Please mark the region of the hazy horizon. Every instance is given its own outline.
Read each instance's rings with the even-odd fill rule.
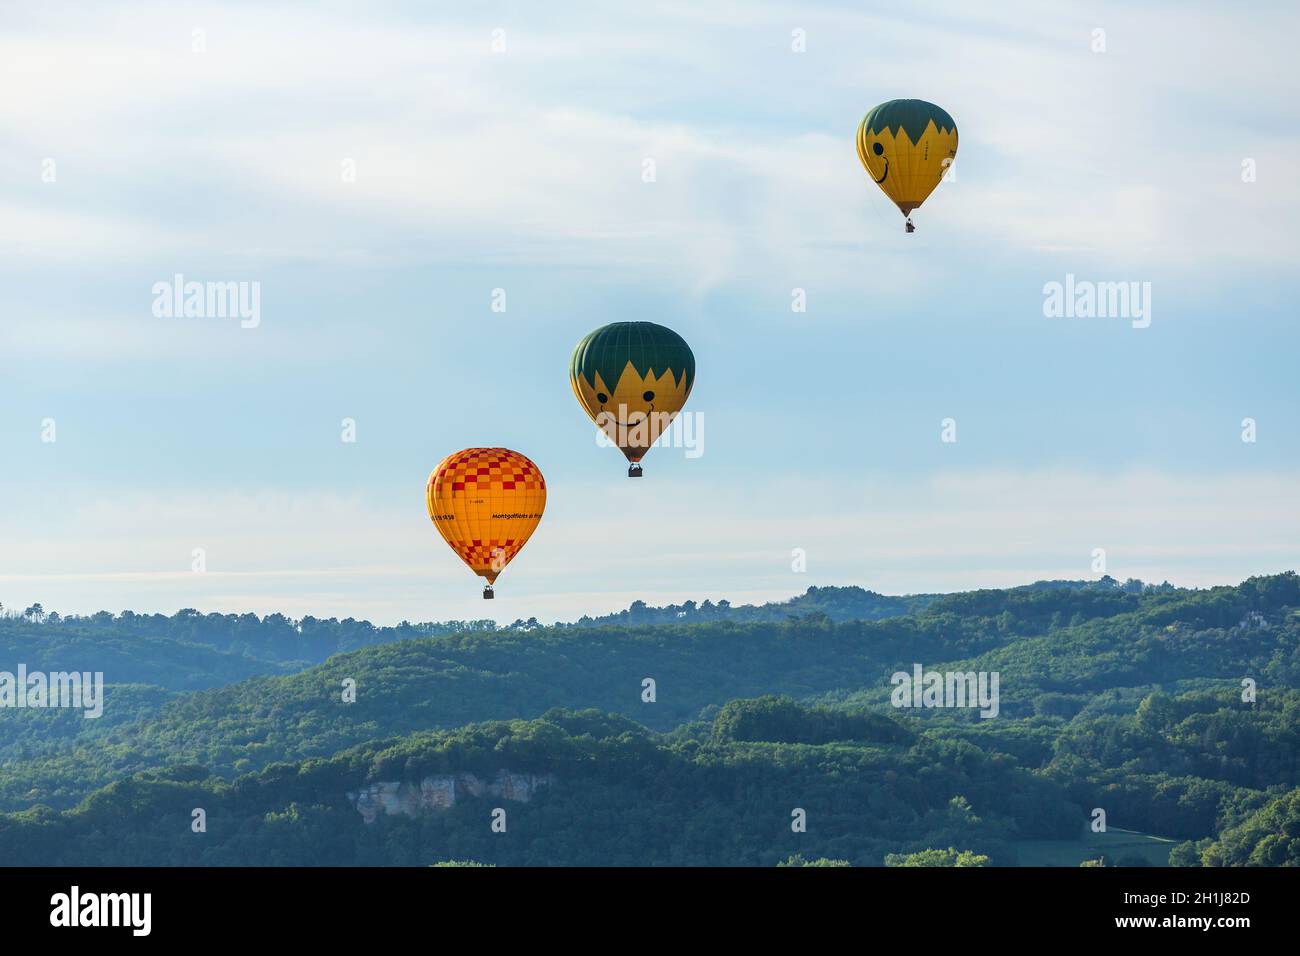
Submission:
[[[787,603],[805,595],[813,588],[850,588],[863,586],[846,583],[832,585],[812,584],[794,593],[742,601],[733,600],[724,596],[717,598],[697,598],[688,596],[677,599],[648,600],[644,598],[634,598],[626,604],[569,618],[538,620],[541,625],[577,623],[581,617],[597,618],[627,610],[633,601],[641,601],[651,608],[679,606],[690,600],[701,606],[707,601],[714,604],[726,599],[733,608]],[[537,617],[532,614],[511,619],[504,615],[487,613],[466,617],[434,617],[421,619],[377,620],[362,616],[337,612],[330,614],[316,614],[306,611],[285,615],[295,620],[309,616],[321,619],[353,619],[370,623],[378,627],[392,627],[405,622],[412,625],[493,620],[500,626]],[[57,612],[63,617],[69,614],[86,616],[105,611],[117,616],[127,610],[140,615],[162,614],[169,617],[184,609],[100,608],[90,611],[76,611],[55,607],[45,602],[31,602],[41,604],[44,613]],[[1101,575],[1094,578],[1041,578],[1001,587],[1009,589],[1059,581],[1070,583],[1097,581],[1109,576],[1120,586],[1130,579],[1116,578],[1112,575]],[[946,596],[969,592],[980,588],[889,593],[862,588],[886,598],[900,598],[922,596]],[[1139,580],[1146,586],[1170,585],[1181,590],[1205,590],[1221,586],[1236,587],[1246,580],[1194,586],[1166,580]],[[250,610],[246,608],[210,609],[192,608],[200,613],[237,614],[254,613],[263,618],[270,614],[285,613],[283,609]],[[6,614],[22,614],[25,607],[0,601]],[[1265,572],[1262,576],[1286,573],[1295,569],[1283,569],[1275,572]]]

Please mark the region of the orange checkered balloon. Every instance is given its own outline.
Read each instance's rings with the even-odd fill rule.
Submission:
[[[472,570],[492,584],[500,572],[518,553],[537,527],[545,507],[546,489],[544,478],[535,464],[524,455],[504,448],[469,448],[447,456],[431,473],[426,488],[426,501],[429,514],[439,532],[453,550]]]

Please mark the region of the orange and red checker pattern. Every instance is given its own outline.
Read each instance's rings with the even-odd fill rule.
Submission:
[[[546,501],[545,480],[536,465],[524,455],[505,448],[470,448],[448,455],[431,473],[426,488],[428,511],[433,522],[449,545],[474,572],[492,583],[528,540],[540,520]]]

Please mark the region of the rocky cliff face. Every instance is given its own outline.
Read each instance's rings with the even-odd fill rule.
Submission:
[[[423,813],[448,809],[460,798],[488,795],[519,802],[528,802],[541,787],[553,784],[553,775],[526,774],[503,770],[490,780],[484,780],[471,773],[461,773],[427,776],[418,782],[378,781],[369,784],[359,791],[348,792],[347,796],[367,823],[372,823],[381,815],[396,815],[417,816]]]

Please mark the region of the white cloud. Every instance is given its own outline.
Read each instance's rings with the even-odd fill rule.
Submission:
[[[694,341],[720,350],[732,327],[787,308],[791,286],[810,288],[810,322],[938,323],[894,307],[918,289],[991,294],[1010,268],[1105,278],[1189,275],[1228,299],[1258,271],[1289,265],[1300,251],[1300,184],[1288,172],[1297,144],[1296,11],[1279,5],[1265,17],[1171,5],[1146,13],[1118,3],[1069,6],[932,4],[873,12],[833,4],[687,3],[490,11],[465,6],[454,23],[432,18],[424,4],[386,10],[147,3],[6,9],[0,16],[0,124],[5,130],[0,241],[7,252],[0,348],[39,371],[40,407],[79,384],[60,359],[135,358],[128,386],[189,373],[223,378],[268,403],[298,380],[284,371],[343,357],[373,359],[392,392],[391,354],[429,346],[430,303],[394,295],[391,313],[312,299],[313,266],[332,278],[492,263],[503,273],[535,267],[558,299],[574,266],[588,286],[607,281],[691,309],[720,287],[758,308],[722,318],[698,308]],[[1114,573],[1203,584],[1291,566],[1298,522],[1291,474],[1194,478],[1155,474],[963,474],[910,485],[864,479],[860,486],[797,480],[713,493],[705,481],[655,478],[649,490],[599,487],[627,528],[587,511],[591,486],[556,487],[550,516],[490,606],[411,503],[315,493],[179,494],[145,484],[127,494],[97,484],[75,509],[36,490],[32,470],[0,532],[0,596],[67,609],[212,607],[415,618],[584,613],[646,599],[781,597],[813,583],[858,583],[884,590],[935,590],[1086,574],[1091,547],[1107,547]],[[903,242],[901,219],[856,165],[852,129],[873,102],[913,94],[944,104],[963,130],[956,175],[917,216],[921,232]],[[198,279],[264,279],[268,320],[255,334],[212,325],[161,325],[148,314],[149,284],[179,271]],[[768,406],[734,427],[798,429],[797,413]],[[361,360],[338,374],[339,385],[378,392]],[[208,547],[210,572],[200,580],[187,571],[191,548]],[[980,303],[987,329],[1024,303]],[[286,439],[271,419],[249,427],[268,447]],[[788,572],[790,547],[809,549],[809,575]],[[508,53],[494,56],[487,47],[493,27],[507,28]],[[1092,27],[1108,29],[1108,53],[1087,51]],[[886,360],[896,339],[854,342]],[[793,27],[808,29],[808,53],[789,52]],[[1240,182],[1240,161],[1258,160],[1259,182]],[[58,162],[58,183],[39,182],[45,157]],[[193,28],[207,30],[208,52],[190,51]],[[356,159],[358,182],[341,182],[342,159]],[[773,337],[754,345],[754,362],[770,361]],[[658,182],[640,181],[644,158],[656,159]],[[1026,283],[1030,314],[1037,315],[1038,283]],[[990,338],[989,353],[1026,345]]]
[[[765,275],[775,264],[849,283],[860,270],[861,245],[893,249],[900,222],[859,171],[851,146],[852,126],[871,103],[896,94],[937,98],[957,116],[964,137],[956,175],[921,213],[922,224],[978,243],[1128,257],[1136,254],[1188,266],[1204,261],[1285,262],[1297,253],[1300,186],[1280,172],[1298,144],[1291,117],[1296,80],[1281,68],[1290,32],[1271,19],[1207,11],[1136,13],[1119,4],[1044,12],[1022,4],[997,12],[938,3],[897,15],[838,8],[743,4],[702,11],[688,3],[596,17],[580,9],[540,21],[520,13],[502,25],[469,11],[455,21],[282,7],[171,6],[145,3],[126,7],[112,19],[31,15],[0,42],[9,82],[22,92],[0,102],[0,120],[19,133],[6,170],[36,179],[39,157],[54,156],[64,168],[59,184],[10,201],[8,237],[58,260],[93,254],[107,261],[149,253],[233,255],[259,248],[324,259],[352,253],[391,261],[501,256],[635,265],[692,275],[702,288],[730,277]],[[1265,156],[1259,183],[1239,182],[1241,157]],[[810,31],[806,55],[788,51],[793,24]],[[1100,24],[1109,31],[1106,54],[1089,52],[1090,30]],[[640,182],[640,162],[649,155],[659,162],[659,183]],[[507,27],[507,53],[488,50],[493,25]],[[190,30],[207,30],[208,52],[190,51]],[[358,182],[340,182],[342,159],[357,160]],[[151,198],[164,183],[175,208],[159,211]],[[79,189],[75,214],[53,197]],[[147,228],[123,221],[148,206]]]

